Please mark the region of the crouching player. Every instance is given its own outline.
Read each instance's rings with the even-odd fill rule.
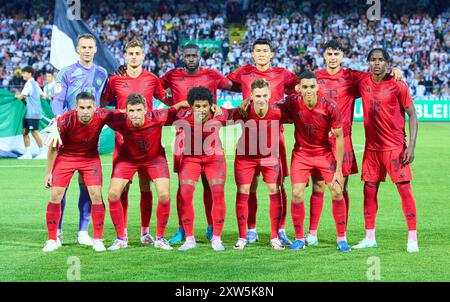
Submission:
[[[342,124],[340,113],[335,103],[317,95],[318,89],[318,82],[315,74],[311,72],[304,72],[301,76],[300,88],[301,96],[290,96],[279,106],[285,106],[289,111],[288,117],[293,120],[295,127],[295,144],[291,161],[291,179],[293,194],[291,206],[291,212],[296,238],[294,242],[288,249],[293,250],[299,250],[305,248],[304,229],[305,207],[304,209],[304,192],[309,178],[312,173],[319,175],[324,179],[332,194],[332,209],[337,231],[337,248],[341,251],[346,252],[350,251],[346,237],[346,208],[342,192],[343,179],[342,166],[344,146]],[[334,133],[336,140],[336,157],[334,156],[329,138],[330,130]]]
[[[126,113],[116,113],[108,125],[122,135],[124,142],[121,146],[112,173],[108,197],[110,213],[117,234],[117,238],[108,250],[115,250],[128,247],[124,229],[124,218],[123,209],[120,198],[127,184],[131,182],[135,173],[140,172],[148,175],[155,185],[158,195],[156,240],[153,246],[167,250],[173,249],[165,239],[164,235],[170,212],[169,172],[164,148],[161,144],[162,126],[171,124],[177,114],[177,109],[188,106],[186,102],[179,103],[168,109],[156,110],[147,113],[146,100],[141,94],[129,94],[126,103]]]
[[[236,213],[239,232],[239,237],[237,242],[234,246],[235,249],[244,249],[248,242],[246,234],[246,230],[249,214],[249,199],[250,189],[254,176],[261,172],[269,191],[271,230],[270,243],[271,247],[277,250],[283,250],[284,246],[278,237],[278,232],[282,218],[283,212],[283,205],[280,191],[280,187],[286,171],[282,171],[279,153],[279,138],[280,127],[282,120],[282,112],[279,106],[274,103],[270,103],[271,93],[269,82],[266,79],[262,78],[254,81],[251,85],[251,102],[247,114],[242,115],[239,111],[235,111],[233,118],[236,122],[243,122],[242,127],[242,135],[239,140],[236,152],[235,165],[235,179],[238,189],[236,200]]]
[[[207,87],[195,87],[189,90],[188,101],[191,108],[182,110],[177,114],[176,128],[182,128],[184,135],[184,147],[179,172],[182,222],[186,237],[184,244],[178,250],[185,251],[196,247],[194,232],[194,214],[193,199],[196,185],[201,174],[205,173],[212,195],[212,209],[213,235],[211,241],[212,248],[216,251],[224,250],[222,243],[221,236],[226,214],[226,210],[224,194],[224,186],[226,178],[226,162],[219,134],[220,129],[226,122],[234,110],[220,109],[221,114],[214,115],[212,109],[214,96]]]
[[[98,251],[106,251],[102,241],[102,235],[104,226],[105,208],[102,198],[102,169],[98,151],[99,136],[103,127],[111,117],[112,111],[96,108],[94,95],[86,92],[81,92],[76,97],[76,103],[75,110],[69,111],[57,119],[57,124],[62,143],[57,150],[55,147],[50,147],[48,153],[47,168],[44,185],[47,189],[51,187],[51,197],[47,206],[46,219],[48,234],[48,240],[43,248],[43,252],[51,252],[60,247],[61,243],[57,237],[58,224],[61,218],[61,201],[75,171],[78,171],[86,186],[92,202],[92,209],[91,214],[94,231],[93,250]]]

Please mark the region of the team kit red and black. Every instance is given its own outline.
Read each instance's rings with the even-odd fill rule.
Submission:
[[[332,75],[325,70],[303,73],[306,78],[294,74],[286,69],[273,67],[263,70],[248,64],[225,76],[210,68],[199,68],[193,73],[183,68],[171,69],[160,79],[152,73],[144,70],[136,77],[116,74],[110,77],[102,97],[102,105],[114,103],[117,110],[97,109],[88,125],[81,123],[75,109],[58,118],[57,123],[62,142],[58,149],[52,172],[52,187],[67,188],[74,172],[78,171],[87,186],[103,186],[103,177],[98,148],[99,135],[105,124],[116,131],[111,178],[126,179],[130,184],[137,171],[140,180],[149,183],[153,180],[170,178],[170,171],[162,141],[163,126],[175,126],[173,171],[178,174],[176,204],[179,228],[183,230],[183,239],[194,241],[194,191],[201,176],[204,187],[203,199],[208,226],[211,230],[212,241],[220,240],[230,212],[225,193],[227,177],[227,161],[219,134],[222,127],[241,124],[242,135],[237,142],[233,159],[235,184],[237,188],[253,185],[261,174],[265,184],[276,186],[279,190],[259,200],[269,202],[270,240],[278,238],[281,231],[285,232],[287,212],[291,215],[295,237],[293,251],[305,247],[305,204],[296,197],[288,204],[288,195],[283,184],[288,177],[293,188],[309,186],[311,178],[323,180],[333,190],[332,212],[336,228],[339,251],[350,251],[347,242],[349,195],[340,178],[359,173],[351,136],[355,99],[362,97],[366,141],[361,170],[361,179],[364,183],[364,216],[366,237],[356,248],[376,247],[374,235],[378,203],[377,196],[379,184],[389,175],[399,192],[408,228],[408,240],[417,241],[417,216],[415,202],[410,184],[412,174],[410,162],[405,162],[405,157],[412,152],[406,142],[405,115],[415,108],[407,85],[387,74],[377,78],[377,69],[367,72],[343,68]],[[247,240],[248,230],[256,228],[256,215],[258,204],[255,192],[243,193],[236,189],[235,212],[238,238]],[[202,123],[196,120],[195,102],[208,101],[197,99],[189,103],[190,108],[153,110],[153,99],[158,99],[169,106],[187,101],[198,86],[211,91],[210,110]],[[127,238],[128,192],[124,190],[119,201],[108,198],[109,211],[118,239]],[[259,79],[266,79],[270,94],[267,112],[262,116],[256,112],[252,97],[252,84]],[[129,95],[138,93],[146,99],[146,112],[143,126],[133,126],[127,111]],[[248,106],[231,109],[216,106],[218,89],[240,91]],[[156,238],[164,238],[170,215],[170,196],[169,200],[159,201],[156,212]],[[141,188],[141,219],[142,235],[148,232],[153,205],[151,191]],[[323,192],[314,192],[311,197],[310,234],[316,235],[323,204]],[[59,204],[49,203],[47,210],[48,240],[55,240],[60,213]],[[105,206],[96,204],[91,208],[95,239],[102,239]],[[289,168],[287,158],[286,141],[295,141]],[[294,124],[294,137],[286,137],[283,124]],[[317,88],[312,97],[306,97],[306,80]],[[412,248],[407,251],[419,251]]]

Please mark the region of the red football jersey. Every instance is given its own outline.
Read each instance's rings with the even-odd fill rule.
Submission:
[[[147,105],[147,111],[150,112],[153,107],[153,97],[160,100],[166,97],[166,93],[158,77],[149,71],[143,70],[141,74],[136,79],[128,75],[123,76],[113,75],[109,77],[105,90],[102,95],[102,104],[106,104],[115,100],[117,109],[126,109],[126,101],[128,96],[132,93],[140,93],[145,97]]]
[[[187,101],[189,90],[194,87],[202,86],[210,89],[214,97],[214,104],[217,100],[217,89],[225,89],[229,81],[229,80],[218,71],[214,69],[206,68],[199,68],[197,73],[193,74],[188,74],[184,68],[176,68],[167,72],[161,79],[164,89],[170,88],[172,95],[173,101],[175,104],[183,101]]]
[[[270,102],[273,103],[277,102],[284,98],[285,93],[287,94],[291,94],[295,92],[295,87],[299,82],[299,78],[295,74],[284,68],[270,68],[265,71],[260,71],[254,66],[250,65],[246,65],[227,75],[230,80],[236,83],[241,84],[242,88],[242,95],[244,100],[250,98],[251,90],[251,85],[254,80],[261,78],[267,79],[270,84],[271,94]]]
[[[265,116],[260,117],[254,109],[254,105],[252,101],[250,104],[250,109],[247,116],[243,117],[237,109],[233,116],[233,120],[237,123],[242,122],[245,124],[241,124],[243,128],[242,134],[237,144],[236,155],[240,156],[244,156],[252,158],[257,158],[272,157],[279,158],[279,145],[281,124],[286,121],[284,119],[287,115],[282,113],[282,108],[276,104],[269,104],[269,108]]]
[[[58,155],[61,156],[80,157],[91,158],[99,156],[98,147],[99,136],[103,127],[112,117],[112,110],[97,108],[94,114],[93,118],[89,124],[83,124],[79,121],[76,110],[68,111],[57,119],[57,123],[62,141],[62,145],[58,149]]]
[[[204,123],[194,121],[194,113],[191,108],[185,109],[181,109],[178,113],[176,119],[178,120],[173,123],[179,132],[182,128],[182,135],[176,139],[183,141],[178,144],[182,144],[183,155],[223,155],[223,149],[221,140],[219,135],[221,127],[226,125],[227,121],[234,111],[234,109],[228,109],[221,107],[222,115],[213,118],[213,113],[209,112],[209,120]]]
[[[315,71],[318,80],[319,88],[319,94],[323,95],[329,100],[331,100],[337,103],[342,119],[344,136],[351,135],[351,129],[353,120],[355,100],[360,97],[358,86],[359,80],[368,72],[363,72],[346,68],[341,68],[339,72],[333,75],[329,74],[326,69]]]
[[[373,151],[387,151],[397,149],[406,146],[405,119],[405,109],[413,105],[413,102],[407,85],[402,81],[395,81],[395,79],[388,75],[379,83],[375,83],[372,78],[371,73],[359,82],[359,88],[361,93],[364,113],[364,122],[366,142],[366,149]]]
[[[295,138],[296,142],[294,148],[299,151],[305,153],[310,156],[319,156],[332,152],[332,147],[329,140],[329,136],[331,129],[342,128],[342,122],[339,110],[334,102],[319,96],[315,107],[310,109],[306,106],[302,97],[298,95],[293,95],[288,97],[279,104],[287,109],[289,113],[286,118],[292,120],[295,126]]]
[[[145,120],[144,125],[138,128],[133,126],[125,113],[114,113],[114,116],[108,124],[112,129],[123,135],[124,142],[119,151],[119,160],[137,163],[141,163],[147,160],[151,160],[160,155],[165,156],[165,150],[161,143],[162,129],[163,125],[170,125],[176,116],[177,110],[173,108],[156,110],[150,112],[145,115]]]

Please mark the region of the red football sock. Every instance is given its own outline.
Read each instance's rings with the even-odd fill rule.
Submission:
[[[212,213],[213,223],[213,232],[214,236],[219,236],[220,238],[223,229],[224,223],[226,216],[226,207],[224,195],[224,184],[218,184],[211,186],[211,191],[213,199]]]
[[[365,229],[371,229],[369,230],[375,229],[375,224],[377,212],[378,205],[377,198],[378,188],[376,185],[370,184],[366,182],[364,185],[364,213],[365,225]]]
[[[317,230],[323,208],[324,200],[324,192],[313,192],[310,198],[310,218],[309,233],[313,234],[311,233],[317,234]]]
[[[333,200],[332,203],[332,212],[335,223],[338,236],[339,237],[345,237],[346,235],[346,214],[345,201],[343,198],[339,200]]]
[[[349,206],[350,198],[349,200],[349,195],[347,191],[346,191],[344,192],[343,193],[343,197],[345,201],[346,207],[346,221],[348,225]]]
[[[60,220],[61,216],[61,204],[59,203],[55,203],[49,202],[47,206],[46,215],[46,221],[48,233],[48,240],[56,240],[57,234],[58,224]]]
[[[255,229],[256,227],[256,216],[258,205],[257,196],[256,192],[250,192],[248,202],[248,209],[249,209],[247,222],[248,224],[248,229]]]
[[[124,217],[123,218],[123,222],[125,230],[127,228],[128,210],[128,190],[125,191],[123,191],[121,195],[120,200],[122,207]]]
[[[125,237],[124,230],[124,215],[122,205],[120,201],[121,200],[118,200],[114,201],[108,198],[109,209],[111,218],[115,228],[117,235],[118,238],[123,238]]]
[[[239,237],[242,238],[247,238],[246,234],[247,226],[247,222],[249,210],[248,203],[249,198],[249,194],[239,193],[239,191],[236,195],[236,214],[239,232]]]
[[[277,238],[278,236],[278,230],[279,230],[282,218],[283,207],[281,197],[279,193],[269,195],[270,203],[270,209],[271,231],[271,239]]]
[[[156,235],[157,239],[159,238],[163,238],[170,214],[170,198],[168,201],[164,201],[158,200],[158,204],[156,213],[157,219],[157,231]]]
[[[141,191],[140,203],[141,221],[141,235],[143,235],[148,232],[148,230],[150,223],[152,212],[152,193],[151,191],[147,192]]]
[[[181,185],[180,184],[177,190],[176,203],[177,208],[178,222],[179,228],[183,228],[182,215],[182,198],[180,194],[181,189]]]
[[[105,207],[103,203],[101,204],[92,204],[91,209],[91,214],[93,225],[94,234],[93,239],[102,239],[104,226],[105,214]]]
[[[284,186],[282,186],[281,189],[282,207],[282,212],[280,224],[280,229],[285,229],[286,220],[287,212],[287,195]]]
[[[304,239],[304,223],[305,213],[304,202],[295,202],[291,201],[291,212],[292,218],[295,234],[295,238],[300,240]]]
[[[414,231],[418,228],[416,226],[417,218],[416,205],[415,200],[413,196],[411,186],[409,182],[407,183],[402,183],[396,184],[397,188],[402,200],[402,208],[405,216],[409,231]]]
[[[182,225],[185,231],[186,237],[194,236],[194,224],[195,214],[193,204],[193,199],[195,187],[189,184],[182,184],[180,187],[180,198],[181,202],[180,209],[181,214]]]
[[[208,185],[206,186],[204,185],[203,199],[208,226],[212,226],[213,224],[212,210],[213,206],[213,199],[211,189]]]

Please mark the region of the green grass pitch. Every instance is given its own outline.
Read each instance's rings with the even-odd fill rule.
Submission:
[[[70,274],[72,255],[80,260],[80,281],[356,281],[368,281],[373,272],[379,272],[379,281],[450,281],[450,197],[450,171],[448,166],[450,155],[450,124],[440,123],[422,123],[419,127],[419,134],[413,168],[414,178],[412,185],[418,208],[418,232],[420,252],[413,254],[406,253],[407,229],[401,206],[401,202],[395,187],[389,180],[380,186],[377,231],[378,249],[354,250],[349,253],[338,253],[335,244],[335,227],[332,219],[330,193],[326,193],[323,213],[319,228],[319,246],[307,248],[301,251],[274,251],[268,247],[270,226],[269,221],[267,191],[261,179],[258,192],[259,202],[257,225],[260,241],[239,252],[232,248],[237,238],[237,227],[234,204],[236,190],[233,173],[233,155],[228,156],[228,176],[226,186],[227,217],[223,234],[223,240],[226,250],[222,252],[214,252],[205,238],[206,219],[201,198],[201,185],[197,189],[195,199],[196,215],[195,226],[198,248],[187,252],[158,250],[152,247],[144,247],[139,244],[140,221],[139,210],[139,192],[136,177],[130,193],[129,226],[129,248],[115,252],[95,253],[92,249],[74,244],[78,225],[78,212],[77,203],[78,189],[75,176],[68,191],[68,201],[64,223],[64,233],[65,241],[63,247],[52,253],[43,253],[41,250],[46,239],[45,211],[50,191],[43,188],[45,160],[20,161],[9,159],[0,159],[0,239],[0,281],[67,281]],[[349,185],[351,202],[349,223],[347,235],[350,245],[356,244],[364,235],[362,182],[359,175],[353,175]],[[177,221],[175,205],[176,175],[171,175],[171,191],[172,201],[171,214],[165,237],[170,237],[177,228]],[[355,123],[353,130],[353,139],[360,168],[364,141],[362,123]],[[103,155],[102,160],[105,180],[103,194],[105,199],[111,171],[111,155]],[[107,213],[104,236],[105,246],[111,244],[115,234],[109,213]],[[167,127],[163,134],[165,146],[170,146],[174,132]],[[293,143],[293,129],[290,124],[286,129],[285,136],[291,151]],[[294,231],[288,208],[287,233],[291,239]],[[310,187],[306,194],[306,228],[308,227]],[[150,230],[155,234],[155,197],[154,193],[154,207]],[[170,148],[167,148],[167,158],[172,169]],[[287,191],[290,196],[291,185],[286,181]]]

